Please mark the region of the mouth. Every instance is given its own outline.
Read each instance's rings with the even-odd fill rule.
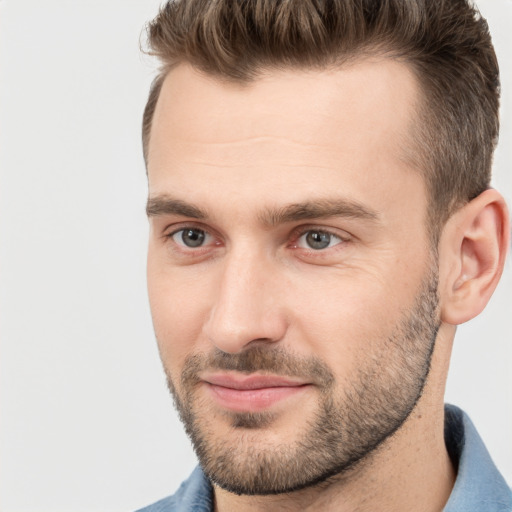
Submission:
[[[296,396],[311,387],[310,383],[305,382],[275,375],[244,375],[237,373],[216,373],[202,376],[202,381],[214,402],[222,408],[237,412],[261,412],[268,409],[277,404]]]

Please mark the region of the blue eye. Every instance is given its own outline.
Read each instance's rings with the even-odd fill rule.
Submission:
[[[187,228],[178,231],[172,234],[172,239],[178,244],[185,247],[190,248],[195,248],[200,247],[211,237],[206,232],[200,229],[194,228]]]
[[[297,244],[299,247],[311,249],[316,250],[320,250],[332,247],[342,242],[341,238],[328,232],[319,230],[309,230],[300,236]]]

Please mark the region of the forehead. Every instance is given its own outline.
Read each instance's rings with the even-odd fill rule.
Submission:
[[[394,133],[399,133],[409,124],[418,91],[415,77],[406,64],[391,59],[374,57],[359,61],[352,61],[339,68],[328,70],[278,70],[263,72],[261,77],[250,83],[222,81],[202,73],[187,64],[179,65],[168,74],[163,84],[153,118],[151,139],[155,140],[160,134],[209,142],[214,139],[230,142],[232,138],[232,121],[236,122],[239,137],[256,135],[258,131],[269,134],[287,132],[309,136],[314,132],[318,139],[326,138],[332,130],[331,120],[341,129],[345,126],[342,119],[358,117],[358,124],[350,131],[370,130],[383,124]],[[305,122],[297,124],[296,117],[303,117]]]
[[[172,193],[177,189],[185,195],[202,202],[213,189],[226,199],[235,191],[238,195],[246,193],[249,202],[256,197],[271,203],[283,201],[275,191],[286,184],[289,201],[313,200],[320,188],[339,187],[358,201],[366,195],[382,196],[384,186],[394,188],[396,193],[408,185],[415,186],[418,177],[405,158],[418,95],[416,79],[407,66],[392,59],[375,58],[358,61],[333,70],[291,70],[269,71],[253,82],[246,84],[224,82],[200,73],[187,65],[177,66],[165,79],[155,111],[148,151],[148,168],[150,196]]]

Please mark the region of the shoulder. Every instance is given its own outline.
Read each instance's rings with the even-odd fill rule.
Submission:
[[[137,512],[211,512],[213,509],[213,492],[210,482],[204,474],[200,467],[196,467],[188,479],[182,483],[177,492],[173,495],[162,499],[148,506],[138,510]]]

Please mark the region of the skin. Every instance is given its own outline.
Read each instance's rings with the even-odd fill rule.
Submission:
[[[305,358],[316,357],[328,366],[334,377],[337,396],[345,394],[359,367],[386,355],[385,342],[412,305],[433,264],[426,227],[427,193],[421,174],[405,158],[408,134],[421,93],[414,77],[405,65],[390,60],[374,58],[332,71],[271,71],[249,85],[225,83],[203,75],[183,63],[174,69],[165,80],[153,120],[148,156],[150,238],[148,256],[148,287],[155,331],[163,364],[178,396],[185,396],[179,380],[188,357],[219,352],[237,355],[254,347],[277,348]],[[443,442],[443,395],[455,325],[476,315],[484,307],[500,276],[507,241],[508,223],[503,199],[494,191],[487,191],[455,214],[444,227],[435,266],[439,271],[439,328],[429,376],[420,400],[400,429],[350,472],[321,485],[285,495],[239,496],[215,486],[215,510],[304,510],[371,511],[441,510],[448,499],[455,476]],[[318,387],[311,383],[300,392],[270,405],[271,426],[242,432],[232,428],[232,415],[212,397],[206,386],[198,386],[194,398],[200,403],[210,434],[241,446],[272,450],[297,441],[318,408]],[[304,219],[294,215],[275,215],[298,203],[336,205],[337,211]],[[307,247],[307,230],[331,232],[330,246],[318,251]],[[197,248],[184,247],[180,230],[194,228],[206,232],[205,243]]]

